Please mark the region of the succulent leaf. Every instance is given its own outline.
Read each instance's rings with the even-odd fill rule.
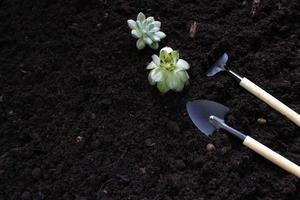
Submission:
[[[163,80],[159,82],[158,81],[157,86],[158,90],[162,93],[165,93],[169,91],[170,89],[167,84],[166,81],[167,80]]]
[[[150,23],[154,21],[154,17],[149,17],[145,20],[149,23]]]
[[[161,81],[161,80],[163,76],[163,71],[158,68],[153,69],[150,73],[150,75],[153,81],[157,82]]]
[[[189,69],[190,66],[189,65],[185,60],[181,59],[179,59],[176,64],[176,71],[180,71]]]
[[[160,59],[157,55],[153,54],[155,55],[152,55],[152,59],[155,65],[158,67],[160,66]]]
[[[150,38],[146,36],[145,38],[144,36],[144,40],[146,44],[150,46],[153,42]]]
[[[145,43],[143,39],[141,38],[137,40],[136,45],[139,50],[143,49],[145,47]]]
[[[161,40],[160,37],[156,36],[158,35],[153,35],[152,37],[154,41],[159,42]]]
[[[145,19],[145,15],[141,12],[140,12],[137,17],[137,21],[143,22]]]
[[[159,47],[159,46],[158,42],[154,42],[149,46],[153,49],[158,49]]]
[[[186,71],[178,71],[180,72],[176,72],[178,77],[179,77],[182,82],[186,82],[189,78],[189,77]]]
[[[166,34],[160,31],[159,31],[154,34],[162,39],[166,37]]]
[[[147,66],[146,70],[147,69],[153,69],[157,67],[157,64],[156,66],[152,60]]]
[[[150,33],[154,33],[159,31],[161,29],[158,27],[154,27],[150,30],[149,31]]]
[[[142,34],[140,32],[136,30],[132,30],[131,33],[131,35],[135,38],[139,39],[140,38]]]
[[[137,27],[136,22],[134,20],[130,19],[131,20],[127,20],[127,22],[128,26],[132,29],[136,29]]]
[[[155,21],[150,24],[153,25],[155,27],[156,27],[160,28],[161,26],[161,22],[159,21]]]

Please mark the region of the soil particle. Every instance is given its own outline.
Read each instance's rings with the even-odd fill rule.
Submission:
[[[166,195],[164,195],[164,200],[172,200],[172,198],[170,196]]]
[[[215,146],[212,144],[210,143],[206,145],[206,148],[207,152],[211,152],[215,150]]]
[[[111,105],[112,104],[112,100],[109,98],[104,98],[106,99],[102,99],[99,103],[101,106],[106,107]]]
[[[100,141],[97,139],[91,143],[91,146],[93,149],[97,149],[100,145]]]
[[[118,178],[125,183],[128,184],[130,181],[129,177],[126,175],[116,175],[117,179]]]
[[[175,167],[180,170],[183,170],[186,166],[183,160],[175,160]]]
[[[97,194],[97,198],[95,199],[100,200],[113,200],[113,198],[111,198],[106,190],[104,189],[105,190],[98,191]]]
[[[190,25],[190,29],[189,34],[190,38],[194,38],[196,34],[198,28],[197,27],[197,22],[196,21],[192,21],[194,22]]]
[[[74,199],[77,200],[87,200],[87,198],[88,197],[78,196]]]
[[[80,143],[84,142],[84,138],[81,136],[77,136],[75,140],[76,143]]]
[[[167,126],[170,132],[179,133],[180,132],[180,128],[178,124],[179,123],[177,123],[173,121],[168,121],[167,124]]]
[[[155,145],[155,143],[151,140],[153,139],[147,139],[145,140],[145,144],[147,147],[151,147]]]
[[[146,168],[144,167],[140,168],[139,169],[142,174],[146,174]]]
[[[228,151],[230,151],[232,147],[230,146],[223,146],[220,151],[221,153],[221,155],[225,155]]]
[[[37,142],[41,140],[41,138],[39,134],[35,132],[31,132],[29,135],[32,139],[37,141]]]
[[[31,193],[27,191],[26,191],[22,193],[21,198],[23,200],[31,200]]]
[[[267,120],[263,118],[258,118],[257,120],[258,124],[263,125],[267,123]]]
[[[32,177],[36,179],[40,179],[41,178],[42,172],[40,168],[34,168],[32,171]]]
[[[56,166],[56,169],[55,173],[58,174],[62,173],[64,167],[64,163],[60,163]]]
[[[168,175],[168,179],[169,185],[173,188],[179,189],[182,185],[182,176],[179,174],[170,174],[172,175]]]
[[[194,160],[193,158],[192,165],[197,168],[202,166],[202,165],[204,162],[205,161],[203,157],[200,156],[196,157]]]
[[[96,114],[95,113],[91,113],[91,119],[94,119],[92,120],[96,119]]]

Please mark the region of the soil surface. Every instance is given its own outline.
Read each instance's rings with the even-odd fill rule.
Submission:
[[[229,55],[228,67],[259,85],[299,113],[300,107],[300,2],[296,0],[262,0],[252,15],[252,0],[180,0],[158,1],[138,0],[134,1],[82,0],[0,0],[0,8],[0,195],[0,200],[53,200],[64,199],[87,200],[127,200],[254,200],[292,200],[300,199],[300,183],[298,179],[265,160],[222,131],[209,138],[201,134],[192,123],[186,112],[185,105],[188,100],[199,99],[208,99],[220,102],[233,109],[227,120],[229,124],[256,139],[300,165],[300,128],[243,89],[229,75],[221,74],[209,79],[204,75],[212,63],[226,51]],[[145,68],[152,55],[159,51],[147,48],[139,52],[135,46],[136,39],[132,38],[126,20],[134,17],[141,11],[162,21],[162,29],[168,36],[160,43],[160,47],[169,46],[180,51],[180,56],[190,63],[190,84],[180,93],[170,92],[162,96],[155,87],[149,85],[147,78],[148,72]],[[189,29],[197,21],[197,31],[194,38],[190,38]],[[258,118],[266,119],[266,124],[257,123]]]

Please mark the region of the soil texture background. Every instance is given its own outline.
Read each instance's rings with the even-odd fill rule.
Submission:
[[[256,83],[300,114],[300,2],[296,0],[261,0],[254,14],[251,14],[253,0],[182,0],[156,1],[138,0],[134,1],[120,0],[113,1],[105,0],[0,0],[0,180],[0,200],[56,200],[60,199],[91,200],[251,200],[300,200],[300,183],[298,179],[265,160],[222,131],[210,137],[201,134],[192,123],[186,112],[185,105],[187,101],[195,99],[207,99],[217,101],[232,109],[226,120],[232,126],[248,134],[296,163],[300,165],[300,128],[243,89],[229,76],[224,73],[212,78],[205,77],[206,72],[216,59],[226,51],[229,55],[228,67]],[[152,55],[159,52],[148,48],[138,51],[125,20],[134,18],[141,11],[162,21],[162,29],[168,36],[160,42],[160,47],[169,46],[180,51],[180,57],[190,62],[190,84],[180,93],[170,92],[162,96],[155,87],[149,85],[147,78],[148,72],[145,68]],[[197,31],[194,38],[189,37],[189,29],[195,20],[197,24]],[[205,148],[209,143],[214,145],[214,149],[209,151]],[[257,123],[258,118],[266,119],[266,124]]]

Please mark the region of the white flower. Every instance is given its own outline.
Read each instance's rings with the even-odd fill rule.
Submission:
[[[179,54],[177,51],[173,51],[173,49],[169,47],[161,48],[159,58],[156,54],[152,56],[152,62],[148,64],[147,69],[151,70],[148,76],[149,84],[153,85],[157,84],[157,88],[158,88],[160,92],[165,93],[171,89],[175,91],[181,91],[184,87],[185,83],[188,81],[189,77],[186,71],[190,68],[189,64],[184,60],[179,58]]]
[[[137,20],[135,21],[131,19],[127,21],[129,27],[132,29],[131,34],[134,37],[138,39],[136,45],[139,50],[143,49],[147,43],[150,47],[154,49],[158,49],[159,45],[158,44],[161,40],[162,39],[166,37],[166,34],[161,31],[160,32],[161,22],[157,21],[155,21],[153,17],[150,17],[146,18],[144,14],[140,12],[137,17]]]

